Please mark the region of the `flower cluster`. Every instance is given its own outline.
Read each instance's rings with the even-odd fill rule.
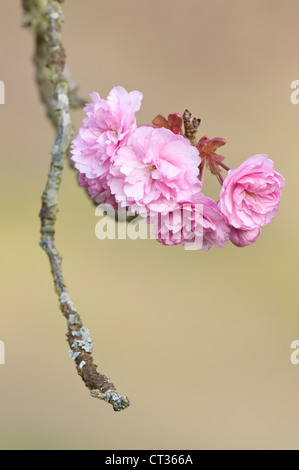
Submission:
[[[277,215],[284,178],[273,169],[273,162],[265,155],[256,155],[245,160],[238,169],[230,170],[223,162],[224,157],[217,154],[217,150],[226,143],[224,139],[202,137],[195,146],[183,135],[183,117],[177,113],[168,115],[168,119],[160,115],[154,119],[151,126],[137,126],[135,114],[140,108],[143,96],[139,91],[127,92],[123,87],[114,87],[106,99],[101,99],[97,93],[91,93],[92,103],[85,106],[86,115],[78,134],[71,144],[72,159],[79,174],[79,181],[82,186],[87,188],[90,195],[96,202],[136,213],[153,223],[154,233],[158,241],[166,245],[195,245],[201,249],[208,250],[213,246],[222,247],[229,241],[240,247],[252,244],[261,232],[261,227],[267,224]],[[206,168],[217,177],[222,186],[218,203],[202,194],[202,182]],[[222,169],[228,171],[227,178],[223,178]]]

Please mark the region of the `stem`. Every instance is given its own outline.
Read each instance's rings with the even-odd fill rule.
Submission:
[[[219,182],[222,187],[224,180],[220,172],[221,171],[217,171],[217,174],[216,175]]]
[[[230,169],[228,166],[221,162],[217,162],[219,166],[220,166],[227,171],[231,170]]]

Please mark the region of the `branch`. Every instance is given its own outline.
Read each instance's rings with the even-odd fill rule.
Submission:
[[[79,102],[76,97],[76,88],[73,83],[69,83],[70,77],[65,72],[65,53],[61,40],[60,33],[63,20],[62,6],[63,0],[23,0],[24,18],[24,24],[32,29],[35,35],[36,43],[36,49],[34,61],[37,69],[36,77],[42,101],[46,106],[48,116],[57,130],[57,136],[51,152],[51,164],[47,182],[42,197],[42,207],[40,212],[41,226],[41,239],[40,244],[49,257],[55,290],[59,298],[60,308],[67,321],[67,338],[70,349],[70,354],[76,364],[77,371],[90,391],[90,395],[112,404],[115,411],[119,411],[128,407],[131,403],[126,396],[118,394],[114,386],[106,376],[99,373],[92,357],[93,342],[90,338],[89,330],[84,327],[81,319],[74,306],[66,287],[61,267],[62,258],[55,246],[55,223],[58,210],[58,192],[60,187],[64,162],[73,134],[70,112],[70,100],[72,95],[73,102]]]
[[[35,36],[35,52],[34,61],[36,68],[36,79],[38,86],[40,97],[46,108],[48,116],[55,127],[57,127],[57,116],[55,112],[55,103],[53,83],[51,79],[51,66],[54,60],[58,66],[58,61],[65,64],[65,52],[62,43],[57,51],[59,51],[60,57],[55,54],[55,49],[53,49],[51,58],[48,54],[48,45],[47,29],[48,25],[46,19],[41,16],[46,9],[51,7],[51,2],[39,0],[23,0],[24,19],[23,22],[24,26],[30,27],[34,30]],[[64,72],[65,78],[68,83],[68,90],[69,106],[75,109],[84,106],[85,101],[77,96],[77,85],[72,78],[67,65],[64,65]],[[62,1],[57,0],[57,3],[62,3]]]

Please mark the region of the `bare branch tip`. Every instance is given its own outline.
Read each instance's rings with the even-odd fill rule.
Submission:
[[[94,390],[90,390],[90,393],[91,397],[99,399],[111,404],[113,407],[114,411],[121,411],[129,407],[131,403],[127,396],[119,394],[114,390],[110,389],[109,389],[105,392],[101,392],[101,391],[97,389],[92,389]]]

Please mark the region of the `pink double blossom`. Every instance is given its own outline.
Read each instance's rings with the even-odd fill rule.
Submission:
[[[130,136],[136,129],[136,121],[135,114],[140,108],[142,97],[142,93],[135,91],[128,93],[124,88],[119,86],[112,89],[107,98],[102,100],[96,91],[90,95],[92,99],[92,103],[86,105],[85,110],[86,115],[83,120],[83,124],[74,140],[71,147],[72,159],[75,163],[75,168],[79,170],[81,177],[79,181],[83,186],[87,187],[92,197],[106,192],[108,188],[107,181],[107,175],[109,172],[116,153],[119,148],[127,143]]]
[[[239,247],[244,247],[250,245],[256,241],[261,232],[261,228],[256,228],[249,230],[247,230],[237,229],[231,226],[230,231],[230,241],[235,245]]]
[[[179,202],[188,200],[201,189],[201,183],[198,179],[200,159],[198,151],[187,139],[164,128],[156,128],[141,126],[131,136],[126,145],[118,150],[108,177],[108,184],[117,202],[126,201],[126,205],[130,205],[130,210],[145,216],[151,211],[165,213],[173,209]]]
[[[284,178],[272,168],[274,165],[267,155],[254,155],[246,160],[236,169],[228,171],[228,175],[224,182],[220,193],[219,202],[219,207],[230,225],[235,228],[243,230],[248,230],[257,229],[264,225],[268,224],[276,215],[278,211],[282,189],[284,185]]]
[[[153,229],[158,241],[165,245],[175,245],[180,244],[188,247],[194,245],[196,249],[209,250],[212,246],[223,247],[229,240],[230,229],[227,224],[216,203],[211,199],[200,192],[193,196],[191,202],[182,202],[172,211],[166,214],[159,214],[149,220],[154,222]]]
[[[169,114],[167,119],[159,114],[152,122],[153,126],[143,126],[137,127],[135,114],[141,107],[142,93],[135,91],[128,93],[123,87],[114,87],[106,99],[101,99],[97,92],[91,93],[92,103],[86,105],[84,122],[71,146],[72,159],[79,174],[79,183],[88,190],[89,194],[99,204],[108,204],[115,208],[128,209],[154,221],[154,231],[159,242],[169,245],[181,244],[187,246],[194,245],[207,251],[213,246],[221,247],[230,240],[234,244],[240,247],[249,245],[256,241],[261,232],[261,227],[269,223],[277,214],[280,202],[281,192],[284,185],[284,178],[273,169],[273,162],[265,155],[254,155],[243,162],[238,168],[231,170],[223,163],[224,157],[215,153],[227,142],[221,138],[202,137],[195,147],[183,134],[183,117],[177,113]],[[216,177],[222,186],[218,203],[200,193],[204,174],[207,169]],[[227,178],[223,178],[223,170],[228,171]]]
[[[85,174],[79,174],[78,181],[81,186],[87,188],[89,195],[99,204],[104,204],[112,206],[114,209],[118,209],[118,205],[107,184],[105,184],[105,181],[101,181],[100,178],[96,178],[92,179],[87,178]]]

